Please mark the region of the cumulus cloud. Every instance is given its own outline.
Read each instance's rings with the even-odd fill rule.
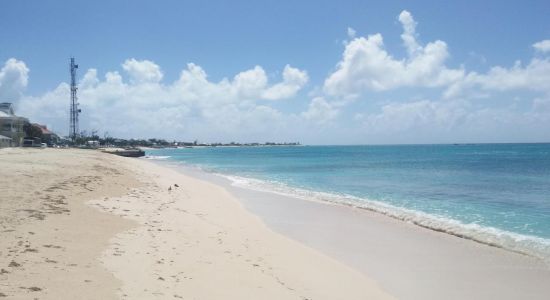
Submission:
[[[413,18],[410,12],[404,10],[400,14],[398,18],[403,27],[403,32],[401,37],[410,57],[413,57],[422,51],[422,47],[418,44],[417,39],[416,29],[417,23]]]
[[[130,59],[122,63],[122,68],[129,76],[128,82],[116,71],[109,71],[100,79],[95,68],[86,71],[79,83],[79,101],[83,112],[81,116],[81,128],[94,129],[108,132],[113,135],[124,137],[184,137],[188,135],[192,138],[199,137],[205,138],[210,137],[226,138],[237,132],[242,136],[264,132],[279,126],[285,126],[280,111],[261,103],[270,103],[263,100],[280,100],[294,97],[308,81],[307,72],[286,65],[282,73],[282,81],[270,83],[265,71],[261,66],[240,72],[230,79],[225,78],[218,82],[212,82],[203,68],[190,62],[176,81],[166,84],[162,82],[162,73],[159,66],[150,61]],[[36,121],[45,123],[63,132],[67,127],[69,89],[67,83],[62,83],[54,90],[39,97],[24,97],[21,102],[21,113]]]
[[[381,106],[381,112],[361,117],[371,130],[378,130],[382,129],[388,133],[393,132],[409,132],[413,130],[436,128],[440,130],[445,129],[451,129],[457,126],[460,126],[467,114],[468,105],[463,102],[441,102],[425,100],[400,103],[391,103]]]
[[[550,40],[544,40],[533,44],[533,48],[537,51],[542,53],[546,53],[550,52]]]
[[[163,73],[161,72],[160,67],[153,62],[148,60],[143,60],[139,61],[133,58],[132,58],[125,61],[122,65],[123,69],[127,72],[130,77],[130,81],[135,84],[151,82],[149,83],[157,83],[161,81],[163,77]]]
[[[240,73],[235,76],[231,85],[234,89],[237,94],[242,97],[247,99],[259,97],[259,96],[267,85],[267,76],[264,70],[259,66],[255,66],[254,68]]]
[[[324,84],[324,92],[331,97],[354,98],[366,90],[383,91],[401,87],[434,87],[443,86],[453,82],[464,76],[464,70],[447,68],[445,62],[449,56],[446,43],[438,40],[421,47],[417,40],[416,23],[409,12],[404,11],[398,16],[403,28],[403,33],[401,37],[408,53],[407,59],[396,59],[385,50],[382,34],[377,33],[366,37],[355,38],[346,45],[341,61],[337,65],[336,71],[329,75]]]
[[[444,96],[448,98],[463,96],[468,93],[485,92],[489,93],[516,90],[526,90],[540,92],[550,93],[550,85],[547,83],[550,82],[550,60],[547,58],[544,59],[534,58],[525,66],[518,60],[512,67],[506,68],[499,66],[492,67],[486,74],[480,74],[476,72],[470,72],[460,80],[455,82],[445,91]]]
[[[350,27],[349,28],[348,26],[347,31],[348,38],[353,39],[356,37],[356,30]]]
[[[511,67],[493,66],[486,72],[469,72],[462,66],[458,68],[449,67],[446,63],[450,55],[446,42],[438,40],[424,44],[418,41],[417,23],[408,11],[403,11],[397,16],[403,30],[400,36],[407,55],[403,58],[397,58],[386,50],[382,35],[378,33],[356,38],[355,31],[348,29],[348,37],[352,41],[346,41],[344,52],[334,71],[325,80],[320,97],[312,99],[307,110],[301,114],[305,120],[331,120],[337,117],[342,106],[351,105],[354,99],[360,98],[370,102],[370,110],[356,112],[354,120],[359,124],[358,132],[349,127],[346,132],[353,132],[356,137],[360,135],[372,142],[430,142],[532,140],[548,140],[550,132],[539,129],[550,125],[550,84],[550,58],[543,56],[534,57],[526,64],[517,61]],[[544,40],[533,45],[538,54],[544,54],[550,51],[550,40]],[[372,101],[379,95],[399,95],[397,99],[380,104]],[[417,96],[427,90],[433,95],[441,94],[438,100],[418,100]],[[525,110],[529,105],[532,100],[532,109]],[[406,93],[399,90],[403,88],[407,88]]]
[[[468,142],[506,142],[513,141],[520,142],[545,141],[550,138],[550,131],[539,130],[550,125],[550,102],[543,98],[534,100],[532,107],[522,111],[513,105],[507,105],[498,107],[478,106],[467,100],[444,101],[432,100],[422,100],[406,102],[392,102],[382,105],[377,113],[357,114],[355,118],[358,124],[358,131],[362,131],[363,136],[371,142],[376,143],[394,143],[398,141],[402,143],[445,143]]]
[[[550,93],[550,57],[534,57],[525,65],[518,61],[511,67],[493,66],[487,73],[468,72],[463,68],[450,68],[445,63],[449,56],[447,44],[443,41],[439,40],[422,45],[418,40],[416,29],[417,23],[409,11],[403,11],[399,14],[398,19],[403,29],[401,36],[403,44],[407,51],[407,56],[402,59],[397,59],[385,50],[383,38],[379,33],[363,37],[356,38],[346,44],[342,59],[338,62],[336,70],[325,79],[323,90],[328,99],[335,101],[346,99],[354,99],[369,91],[379,92],[395,90],[404,87],[416,89],[429,89],[438,88],[443,89],[443,98],[450,99],[459,97],[488,98],[492,93],[515,90],[526,90],[546,93]],[[545,53],[550,51],[550,40],[543,40],[532,45],[538,52]]]
[[[298,92],[308,81],[308,76],[306,71],[303,71],[293,67],[286,65],[283,72],[283,81],[280,83],[274,85],[268,89],[265,90],[262,95],[262,98],[272,100],[282,99],[290,97]]]
[[[26,65],[23,61],[19,61],[13,58],[11,58],[6,61],[4,65],[0,71],[0,101],[15,102],[21,97],[23,92],[27,86],[28,82],[28,76],[29,70]]]
[[[186,99],[197,99],[202,97],[215,98],[215,102],[231,102],[236,100],[241,101],[272,100],[276,100],[287,99],[295,96],[304,86],[308,80],[307,72],[292,67],[288,65],[283,69],[283,81],[269,86],[267,74],[261,66],[256,66],[253,68],[239,73],[234,76],[232,80],[224,79],[218,83],[208,81],[206,72],[201,67],[191,63],[182,72],[177,84],[172,87],[186,94]]]
[[[98,78],[97,77],[97,70],[92,68],[92,69],[87,70],[80,83],[80,87],[86,89],[95,87],[99,82]]]
[[[397,18],[402,29],[401,39],[405,54],[402,58],[389,52],[380,33],[360,37],[353,28],[348,28],[342,56],[336,67],[320,85],[309,91],[309,100],[299,97],[299,93],[308,85],[309,73],[286,64],[277,80],[259,65],[214,82],[200,65],[189,63],[174,82],[164,82],[162,68],[150,60],[127,59],[120,68],[100,75],[95,68],[86,70],[79,83],[79,99],[83,112],[81,119],[81,129],[98,129],[119,137],[153,137],[218,141],[238,141],[294,140],[323,143],[383,143],[545,141],[550,140],[550,131],[541,129],[550,127],[550,59],[547,55],[550,42],[546,40],[532,44],[537,53],[525,62],[518,61],[507,66],[492,66],[485,72],[467,71],[465,67],[453,67],[446,65],[450,54],[446,43],[440,40],[424,43],[420,41],[416,22],[411,13],[403,10]],[[29,71],[23,62],[10,58],[0,71],[0,100],[19,99],[19,113],[51,127],[61,133],[66,132],[68,124],[69,85],[64,83],[40,96],[30,97],[22,94],[27,85]],[[303,111],[296,111],[302,105],[306,107]],[[345,105],[357,105],[346,110]],[[359,98],[366,102],[350,101]],[[295,98],[291,101],[274,101]]]
[[[16,114],[27,117],[33,122],[39,122],[48,125],[49,128],[64,134],[68,133],[69,119],[69,108],[70,86],[66,83],[62,83],[54,89],[36,97],[28,96],[23,96],[20,100]]]
[[[320,124],[329,122],[333,120],[338,116],[339,112],[338,108],[334,105],[328,102],[322,97],[315,97],[310,103],[306,111],[302,112],[301,116],[307,120],[310,120]]]

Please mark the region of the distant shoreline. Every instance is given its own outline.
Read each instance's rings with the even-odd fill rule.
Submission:
[[[531,145],[550,144],[550,142],[529,142],[525,143],[517,142],[490,142],[486,143],[419,143],[421,144],[414,143],[406,144],[408,143],[400,144],[300,144],[302,143],[294,145],[290,144],[264,145],[266,144],[254,145],[248,145],[244,144],[238,145],[230,145],[212,146],[207,144],[192,146],[169,146],[163,147],[137,146],[136,147],[144,149],[158,149],[181,148],[222,147],[269,147],[276,146],[274,147],[295,146],[309,147],[324,146],[370,146],[374,147],[383,146],[397,146],[395,147],[404,146],[447,146],[451,145],[456,146],[487,145]]]

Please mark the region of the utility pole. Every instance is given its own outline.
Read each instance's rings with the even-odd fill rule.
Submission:
[[[79,133],[78,116],[81,111],[78,107],[77,93],[76,78],[76,70],[78,66],[75,62],[74,57],[71,57],[70,62],[71,84],[71,92],[70,115],[70,129],[69,136],[72,142],[75,143]]]

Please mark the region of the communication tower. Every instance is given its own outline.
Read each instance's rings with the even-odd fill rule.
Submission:
[[[79,133],[78,117],[81,110],[77,107],[79,106],[77,98],[76,74],[78,66],[75,62],[74,57],[71,57],[70,62],[71,86],[70,121],[70,128],[69,137],[74,144]]]

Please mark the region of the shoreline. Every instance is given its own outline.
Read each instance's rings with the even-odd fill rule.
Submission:
[[[237,199],[220,186],[188,176],[145,160],[129,159],[89,150],[59,149],[12,149],[0,151],[1,185],[7,187],[0,217],[4,238],[0,244],[0,294],[11,299],[65,299],[86,298],[117,299],[183,298],[216,299],[226,298],[239,299],[393,299],[374,280],[328,256],[271,230],[255,215],[247,211]],[[8,216],[12,212],[20,212],[17,222]],[[20,179],[33,178],[30,186]],[[49,211],[53,206],[58,207],[59,211]],[[32,218],[32,213],[42,216]]]
[[[187,173],[197,175],[202,178],[227,187],[235,187],[271,194],[275,194],[285,197],[320,203],[348,207],[346,208],[363,210],[388,217],[402,222],[409,223],[432,231],[439,232],[493,247],[543,260],[550,267],[550,240],[536,236],[517,233],[485,225],[465,224],[458,220],[435,215],[416,210],[400,207],[374,200],[348,195],[341,195],[294,187],[278,183],[271,183],[264,180],[206,170],[200,166],[169,160],[170,156],[146,156],[145,158],[176,169],[181,168]]]
[[[488,298],[513,299],[527,295],[534,299],[544,299],[543,295],[550,293],[550,288],[546,286],[550,279],[550,268],[544,260],[498,247],[427,228],[367,209],[319,201],[314,201],[236,186],[228,179],[184,164],[172,164],[166,160],[156,162],[194,177],[221,185],[241,201],[248,210],[257,215],[272,229],[301,243],[320,251],[377,280],[385,290],[396,297],[406,299],[439,299],[443,298],[458,299],[484,299]],[[376,252],[376,259],[368,254],[357,254],[366,249]],[[422,284],[413,286],[409,283],[412,277]],[[407,274],[402,276],[387,273],[388,267],[398,274]],[[348,233],[349,237],[341,237],[342,232]],[[486,278],[491,278],[489,289]],[[377,228],[379,232],[365,228]],[[411,249],[402,249],[404,244]]]

